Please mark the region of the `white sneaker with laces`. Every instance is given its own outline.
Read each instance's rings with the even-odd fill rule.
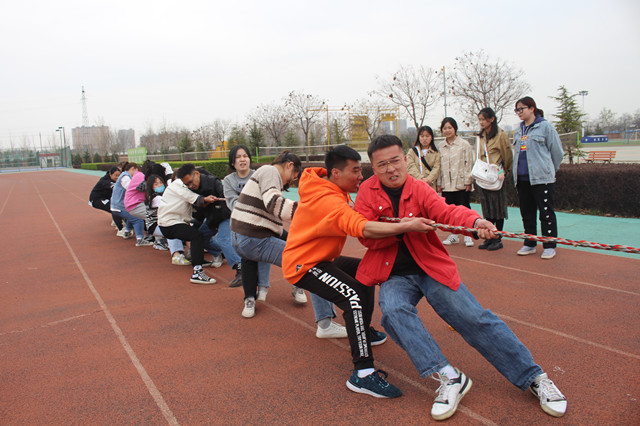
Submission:
[[[524,245],[518,250],[517,254],[523,256],[533,254],[535,254],[536,250],[536,247],[531,247]]]
[[[190,282],[196,284],[208,285],[217,283],[216,282],[216,280],[206,275],[203,269],[200,269],[197,271],[194,270],[194,272],[190,279]]]
[[[543,259],[550,259],[554,258],[556,254],[556,250],[553,248],[547,248],[543,250],[541,257]]]
[[[245,299],[244,303],[244,307],[242,312],[242,316],[245,318],[251,318],[255,316],[255,301],[252,297]]]
[[[460,376],[455,379],[450,379],[446,376],[438,373],[436,373],[431,377],[441,383],[437,391],[437,396],[432,407],[431,414],[434,420],[444,420],[452,416],[455,412],[461,399],[470,389],[472,385],[472,381],[463,373],[456,369]]]
[[[450,234],[448,238],[442,241],[444,245],[451,245],[459,243],[459,238],[458,236],[454,234]]]
[[[260,286],[258,288],[257,297],[257,301],[266,301],[266,299],[268,292],[268,287],[264,287]]]
[[[332,320],[330,326],[324,329],[317,327],[316,336],[318,338],[346,338],[347,336],[346,327],[343,326],[333,321]]]
[[[557,387],[548,377],[546,373],[542,373],[533,382],[530,387],[531,392],[540,399],[541,408],[548,414],[555,417],[561,417],[566,413],[567,403],[565,396],[561,393]]]
[[[125,232],[124,228],[122,229],[117,231],[116,236],[119,237],[120,237],[124,238]]]
[[[175,265],[179,265],[183,266],[187,265],[191,265],[191,262],[185,258],[184,254],[175,252],[172,258],[172,264]]]
[[[204,261],[203,266],[218,268],[222,266],[224,258],[221,254],[220,255],[214,256],[213,260],[210,262]]]
[[[464,243],[466,247],[473,247],[474,245],[473,239],[469,236],[464,236]]]
[[[307,297],[303,289],[296,287],[298,286],[293,286],[292,292],[292,296],[294,297],[295,302],[299,304],[303,304],[307,303]]]

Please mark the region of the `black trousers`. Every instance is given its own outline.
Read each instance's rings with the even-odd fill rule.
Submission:
[[[462,191],[446,192],[441,193],[445,199],[446,203],[452,205],[461,205],[470,208],[470,192],[464,190],[460,190]]]
[[[342,310],[351,350],[352,357],[355,369],[373,368],[374,362],[370,342],[370,324],[375,301],[375,287],[366,286],[356,280],[355,276],[360,259],[341,256],[332,262],[321,262],[307,272],[295,285],[319,296],[333,303]]]
[[[521,214],[524,228],[524,232],[528,234],[537,235],[537,224],[536,213],[539,212],[539,219],[541,223],[542,236],[547,237],[557,237],[557,222],[554,210],[554,184],[546,184],[532,185],[527,181],[518,180],[517,185],[517,190],[519,198]],[[556,242],[543,242],[543,248],[556,248]],[[525,245],[531,247],[535,247],[537,243],[535,240],[525,240]]]
[[[110,207],[110,200],[101,200],[97,199],[90,202],[92,207],[97,209],[106,211],[111,215],[114,222],[118,230],[122,230],[123,226],[123,221],[121,217],[112,214]]]
[[[160,229],[163,235],[168,239],[178,239],[191,242],[191,261],[193,266],[202,265],[204,258],[204,244],[202,235],[198,229],[185,223],[183,224],[178,224],[167,227],[160,226]]]

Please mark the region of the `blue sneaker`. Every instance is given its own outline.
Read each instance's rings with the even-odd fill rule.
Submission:
[[[395,398],[401,396],[402,394],[401,390],[386,381],[387,373],[381,370],[377,370],[373,373],[362,378],[358,377],[357,371],[354,370],[350,378],[346,383],[347,387],[354,392],[366,394],[378,398]],[[384,374],[383,378],[379,373]]]
[[[370,327],[370,334],[371,346],[375,346],[383,344],[387,339],[387,334],[383,332],[379,331],[378,331],[372,327]]]

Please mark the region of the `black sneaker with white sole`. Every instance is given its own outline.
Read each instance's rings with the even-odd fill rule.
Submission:
[[[355,369],[346,383],[347,387],[354,392],[366,394],[378,398],[395,398],[402,395],[402,391],[387,381],[388,374],[381,370],[377,370],[373,373],[362,378],[358,377],[357,371]]]
[[[196,284],[208,285],[217,283],[216,282],[216,280],[206,275],[202,269],[195,271],[191,277],[190,282]]]

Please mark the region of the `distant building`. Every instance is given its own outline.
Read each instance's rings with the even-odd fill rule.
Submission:
[[[135,133],[134,129],[128,129],[124,130],[118,130],[117,137],[117,144],[119,152],[126,152],[127,150],[135,147]]]
[[[109,126],[82,126],[80,127],[72,128],[72,146],[75,151],[79,153],[86,151],[90,153],[95,153],[109,138]]]

